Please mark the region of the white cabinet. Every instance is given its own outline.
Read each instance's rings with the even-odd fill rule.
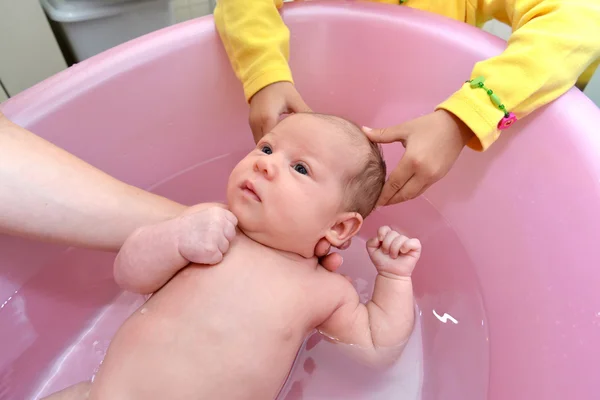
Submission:
[[[38,0],[0,0],[0,80],[8,95],[12,96],[57,73],[67,67],[66,63],[45,15]]]

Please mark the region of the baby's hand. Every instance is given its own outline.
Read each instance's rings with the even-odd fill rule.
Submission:
[[[220,262],[223,258],[224,254],[228,251],[230,243],[234,238],[236,233],[237,218],[228,210],[221,206],[208,207],[195,212],[184,213],[178,220],[178,248],[181,256],[193,263],[213,265]]]
[[[379,228],[377,235],[378,236],[367,241],[367,250],[373,263],[381,275],[392,279],[405,278],[410,277],[415,266],[420,256],[421,250],[421,244],[419,240],[414,238],[408,238],[394,231],[389,226],[384,226]]]

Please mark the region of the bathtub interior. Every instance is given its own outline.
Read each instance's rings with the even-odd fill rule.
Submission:
[[[485,155],[465,150],[450,173],[419,199],[383,209],[370,217],[352,248],[346,251],[343,271],[353,277],[362,296],[370,294],[374,275],[364,251],[364,241],[381,223],[389,224],[423,240],[424,253],[414,277],[420,329],[411,339],[411,350],[399,368],[379,375],[353,364],[322,341],[311,338],[302,351],[282,396],[291,399],[390,399],[412,390],[424,399],[543,399],[588,398],[595,388],[593,371],[600,366],[600,351],[595,342],[600,326],[599,274],[593,267],[600,263],[592,238],[600,219],[598,205],[600,139],[593,135],[600,122],[599,109],[574,89],[552,105],[542,109],[504,135]],[[3,104],[2,111],[13,120],[117,178],[187,204],[223,200],[227,174],[243,154],[254,146],[247,123],[248,110],[239,84],[230,68],[209,16],[151,34],[80,63]],[[483,32],[410,9],[367,4],[309,3],[286,6],[283,15],[291,29],[292,67],[300,91],[314,110],[349,116],[366,126],[384,126],[425,114],[465,81],[474,63],[501,52],[505,43]],[[141,304],[141,297],[119,291],[111,277],[112,254],[0,236],[0,398],[35,398],[92,376],[120,322]],[[422,390],[403,388],[405,373],[423,377]],[[402,154],[401,146],[385,146],[386,162],[394,166]]]

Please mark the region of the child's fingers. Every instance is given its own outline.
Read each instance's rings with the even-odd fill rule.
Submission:
[[[421,249],[421,244],[419,240],[415,238],[413,238],[404,242],[401,247],[400,250],[403,254],[405,254],[411,251],[416,251]]]
[[[313,111],[310,108],[304,101],[298,92],[295,93],[295,94],[291,96],[287,99],[288,103],[288,107],[292,112],[297,113],[305,112],[309,112]]]
[[[249,123],[256,143],[277,124],[280,113],[275,109],[271,109],[267,108],[259,109],[259,107],[251,107],[249,119]]]
[[[382,252],[385,254],[389,254],[390,249],[390,245],[391,247],[393,241],[400,236],[400,234],[394,231],[389,231],[391,232],[388,232],[383,241],[381,247]]]

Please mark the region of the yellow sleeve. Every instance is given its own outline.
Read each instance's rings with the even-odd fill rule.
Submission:
[[[237,78],[242,82],[246,98],[248,102],[254,94],[267,85],[280,81],[288,81],[293,83],[291,71],[288,64],[289,54],[289,31],[282,19],[278,9],[283,5],[283,0],[218,0],[214,13],[215,24]]]
[[[573,87],[579,77],[600,55],[600,1],[594,0],[478,0],[477,13],[483,13],[487,10],[505,10],[512,23],[513,32],[503,53],[497,56],[476,64],[470,78],[485,77],[485,86],[494,91],[508,110],[521,119],[540,107],[556,99]],[[485,91],[465,83],[458,91],[437,107],[453,113],[470,127],[476,136],[468,145],[475,150],[484,151],[499,137],[498,123],[503,117],[503,113],[493,104]]]

